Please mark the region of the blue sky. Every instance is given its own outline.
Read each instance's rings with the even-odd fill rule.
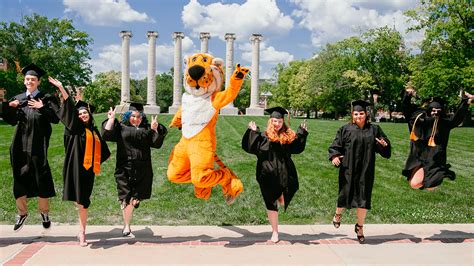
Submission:
[[[173,45],[172,33],[178,31],[186,33],[183,42],[183,55],[191,54],[200,50],[199,32],[210,32],[209,52],[217,57],[225,58],[225,45],[224,34],[228,32],[235,33],[237,38],[234,45],[234,63],[251,66],[251,45],[249,38],[252,33],[262,33],[260,78],[270,78],[275,64],[310,58],[325,45],[355,35],[368,29],[388,25],[402,32],[409,47],[413,46],[423,38],[421,33],[404,34],[408,25],[402,11],[415,7],[417,1],[407,0],[241,0],[237,1],[225,0],[218,1],[204,0],[0,0],[0,20],[4,22],[19,22],[21,17],[35,13],[51,18],[64,18],[71,19],[76,29],[87,32],[94,41],[91,50],[91,63],[94,73],[121,69],[121,39],[118,33],[123,30],[132,30],[130,58],[130,69],[132,78],[146,78],[148,40],[146,36],[147,31],[157,31],[159,35],[157,40],[156,53],[157,72],[167,72],[173,65]]]

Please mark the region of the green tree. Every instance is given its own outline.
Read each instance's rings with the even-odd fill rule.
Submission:
[[[168,73],[162,73],[156,76],[156,97],[157,105],[159,105],[162,111],[163,112],[167,112],[173,101],[173,73],[174,71],[172,67]]]
[[[53,76],[61,81],[66,85],[70,85],[74,87],[83,86],[90,81],[91,71],[91,67],[88,62],[90,58],[89,53],[89,46],[92,40],[87,33],[76,30],[73,26],[71,20],[61,19],[50,19],[36,14],[22,18],[21,23],[12,22],[8,23],[4,22],[0,22],[0,36],[1,44],[0,57],[5,58],[10,64],[6,72],[11,72],[6,74],[0,75],[0,87],[6,87],[8,96],[9,97],[24,91],[23,78],[17,71],[16,66],[21,67],[33,62],[46,70],[48,75]],[[41,86],[45,91],[57,91],[47,82],[43,82]],[[15,80],[11,79],[15,76]]]
[[[383,27],[369,30],[362,34],[361,39],[363,43],[357,57],[359,65],[356,76],[361,77],[370,77],[369,83],[363,84],[358,84],[359,89],[363,90],[361,92],[366,100],[370,101],[373,106],[374,103],[373,94],[376,93],[380,95],[379,100],[380,103],[393,108],[395,102],[399,100],[399,93],[403,88],[406,82],[407,76],[404,75],[402,66],[407,64],[408,57],[408,52],[405,48],[404,42],[400,33],[394,29],[387,27]],[[373,107],[372,119],[375,119],[375,110]]]
[[[110,107],[114,107],[120,103],[121,93],[121,73],[116,71],[110,71],[97,74],[93,82],[86,86],[83,92],[83,99],[96,107],[96,112],[107,112]]]
[[[316,99],[315,88],[308,82],[309,76],[313,74],[310,60],[303,62],[299,67],[296,75],[291,78],[288,85],[288,90],[290,105],[291,109],[296,110],[294,111],[300,110],[305,112],[308,119],[311,111],[315,110],[316,104]]]
[[[311,74],[308,79],[309,85],[315,97],[319,108],[326,112],[334,113],[335,119],[344,114],[348,111],[349,105],[351,100],[361,97],[361,92],[354,88],[351,80],[343,75],[348,70],[352,70],[357,69],[358,64],[357,60],[357,56],[360,50],[361,40],[355,36],[332,44],[329,44],[318,54],[311,61]]]
[[[246,79],[245,79],[242,85],[238,95],[234,101],[233,103],[236,108],[238,108],[239,112],[245,112],[245,109],[250,106],[250,80]]]
[[[409,67],[412,72],[412,80],[419,96],[423,98],[430,96],[443,96],[448,98],[453,102],[458,101],[457,96],[460,89],[472,89],[474,86],[474,42],[474,14],[472,1],[429,0],[422,0],[417,8],[407,11],[405,14],[418,24],[409,29],[412,31],[425,31],[425,38],[420,45],[421,53],[417,55]]]
[[[272,97],[270,99],[270,106],[280,106],[286,108],[291,107],[289,89],[291,80],[297,75],[300,67],[305,61],[293,61],[286,65],[282,64],[278,64],[275,68],[276,76],[278,77],[276,85],[271,88]]]

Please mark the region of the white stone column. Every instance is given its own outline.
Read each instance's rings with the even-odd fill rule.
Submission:
[[[154,31],[147,31],[148,43],[148,62],[147,85],[147,105],[144,106],[144,110],[146,114],[160,114],[160,107],[156,105],[156,40],[158,36],[158,32]]]
[[[182,93],[183,85],[183,78],[181,73],[182,69],[182,40],[184,37],[184,33],[180,32],[174,32],[172,36],[175,41],[174,52],[174,65],[173,88],[173,104],[169,108],[169,114],[175,114],[178,110],[181,104]]]
[[[209,32],[202,32],[200,33],[201,47],[201,53],[208,53],[208,41],[211,37]]]
[[[259,67],[260,47],[260,43],[263,38],[261,34],[252,34],[250,40],[252,43],[252,54],[251,77],[251,92],[250,107],[246,109],[246,115],[259,116],[264,116],[264,109],[260,107],[259,102],[259,90],[258,86],[259,76]]]
[[[236,38],[234,33],[227,33],[225,34],[226,46],[226,53],[225,74],[225,88],[229,88],[229,81],[234,69],[234,64],[233,60],[234,56],[234,41]],[[238,114],[238,110],[235,106],[234,108],[233,102],[230,103],[220,110],[220,114],[225,115],[236,115]]]
[[[131,31],[121,31],[120,36],[122,39],[122,54],[121,77],[121,103],[129,102],[130,97],[130,38],[134,35],[132,35]]]
[[[128,110],[128,103],[130,99],[130,38],[133,36],[131,31],[121,31],[119,35],[122,39],[122,52],[121,75],[121,100],[120,104],[116,108],[116,113],[122,113]]]

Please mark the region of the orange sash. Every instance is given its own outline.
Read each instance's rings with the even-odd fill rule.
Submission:
[[[93,162],[93,171],[96,175],[99,174],[100,170],[101,152],[101,145],[100,140],[97,134],[86,128],[85,130],[86,134],[86,144],[84,158],[83,166],[87,171],[91,167]]]

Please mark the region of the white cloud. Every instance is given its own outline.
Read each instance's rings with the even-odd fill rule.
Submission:
[[[283,51],[278,51],[272,46],[268,46],[266,42],[260,42],[260,64],[265,64],[274,65],[278,63],[284,63],[286,64],[294,60],[294,56],[287,52]],[[252,61],[252,44],[248,43],[238,44],[238,49],[242,51],[242,60],[247,61],[250,65]]]
[[[264,35],[265,37],[275,35],[285,35],[294,27],[294,23],[290,16],[283,14],[278,7],[275,0],[248,0],[244,3],[240,5],[236,4],[213,3],[208,5],[202,5],[196,0],[191,0],[188,4],[183,7],[182,16],[182,20],[185,27],[189,29],[196,35],[200,32],[210,32],[212,36],[216,36],[223,40],[225,33],[229,32],[236,33],[237,41],[242,40],[247,41],[249,36],[253,33],[259,33]]]
[[[414,7],[416,3],[410,1],[392,0],[381,1],[365,0],[349,0],[345,1],[333,0],[322,1],[306,0],[292,0],[290,1],[298,7],[291,13],[294,17],[299,19],[299,25],[304,28],[308,29],[311,33],[311,39],[312,43],[315,47],[319,47],[323,46],[327,43],[332,43],[348,37],[357,35],[369,29],[387,26],[394,27],[404,35],[409,25],[406,18],[401,10],[405,10]],[[420,39],[422,34],[411,34],[406,36],[406,41],[411,43]]]
[[[131,22],[135,21],[144,22],[155,22],[147,14],[136,11],[128,4],[126,0],[63,0],[63,3],[66,7],[65,12],[75,13],[78,16],[83,18],[88,23],[94,25],[101,25],[99,26],[112,25],[122,22]]]
[[[121,45],[115,44],[102,47],[97,57],[92,59],[90,63],[92,67],[94,77],[98,73],[114,70],[121,71],[122,53]],[[130,45],[130,76],[134,79],[142,79],[147,77],[148,57],[148,42],[135,45]],[[174,43],[170,43],[166,44],[160,44],[156,46],[156,72],[159,73],[167,72],[174,66]],[[192,40],[187,37],[185,37],[182,42],[183,57],[187,53],[193,53],[195,50],[195,46]]]

